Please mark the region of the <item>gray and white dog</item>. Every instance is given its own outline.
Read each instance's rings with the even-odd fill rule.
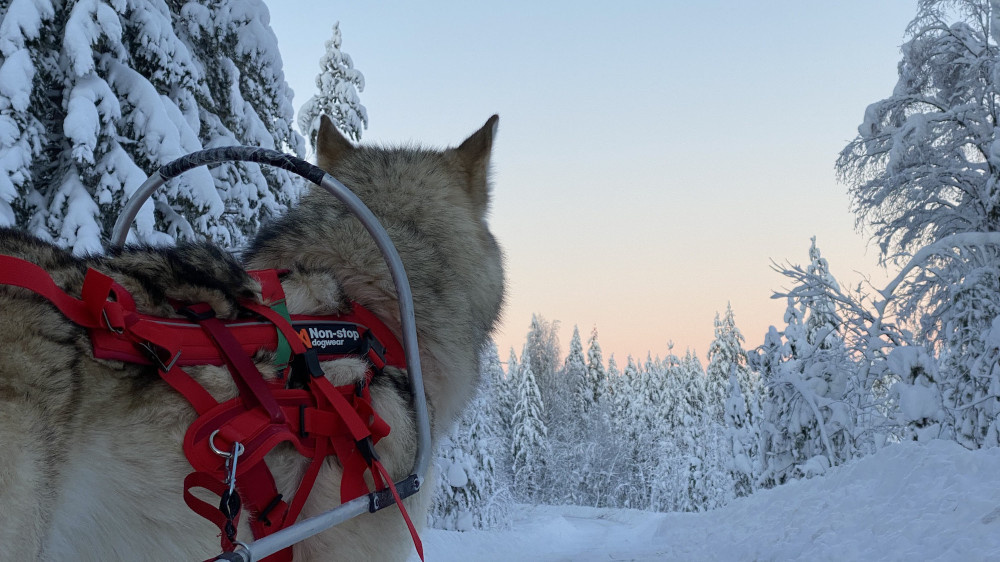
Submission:
[[[185,399],[161,380],[153,367],[95,359],[86,330],[70,322],[46,300],[24,289],[2,285],[0,295],[0,560],[197,560],[219,552],[218,529],[191,511],[182,499],[183,479],[192,470],[182,451],[183,435],[197,415]],[[434,438],[447,432],[476,389],[479,352],[498,319],[505,294],[501,252],[486,224],[489,196],[489,161],[498,120],[495,116],[456,148],[441,150],[353,146],[324,116],[318,135],[318,164],[353,190],[380,220],[400,254],[412,287],[425,385]],[[176,316],[171,301],[209,302],[220,317],[236,317],[240,298],[262,300],[259,285],[243,269],[281,268],[291,270],[283,282],[291,314],[343,313],[351,300],[369,309],[400,335],[396,292],[380,252],[358,220],[336,199],[316,186],[282,217],[262,230],[244,255],[244,264],[209,244],[184,244],[169,249],[130,247],[109,257],[77,258],[58,248],[10,229],[0,229],[0,253],[19,257],[43,267],[64,290],[78,298],[88,266],[111,276],[134,296],[139,312]],[[388,509],[352,519],[293,547],[295,560],[404,560],[413,545],[398,510]],[[416,443],[406,374],[389,367],[371,383],[372,403],[393,430],[375,448],[394,479],[405,477],[412,466]],[[340,464],[328,457],[301,515],[302,519],[339,505]],[[266,457],[280,491],[291,498],[308,462],[289,446],[279,446]],[[184,368],[219,401],[236,395],[236,388],[224,367],[200,366]],[[335,385],[351,383],[363,376],[367,366],[360,360],[344,359],[322,365]],[[405,501],[415,523],[423,523],[430,498],[426,490]],[[275,376],[266,352],[254,357],[265,376]],[[252,537],[244,522],[238,537]]]

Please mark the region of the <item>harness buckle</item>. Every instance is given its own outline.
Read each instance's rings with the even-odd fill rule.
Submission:
[[[147,352],[154,363],[161,371],[165,373],[170,371],[183,353],[180,349],[166,360],[161,356],[161,352],[171,353],[166,349],[147,341],[136,342],[141,347]]]
[[[117,335],[122,335],[124,332],[124,327],[117,327],[112,323],[110,319],[106,308],[102,308],[101,312],[103,320],[108,330]]]
[[[386,363],[385,356],[387,349],[377,338],[374,334],[371,329],[367,329],[363,336],[364,343],[362,348],[359,353],[366,357],[371,364],[380,372],[385,367]]]

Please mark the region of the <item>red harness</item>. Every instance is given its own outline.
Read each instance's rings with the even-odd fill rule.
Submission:
[[[195,471],[184,479],[184,499],[191,509],[219,526],[223,551],[236,547],[236,528],[242,507],[250,513],[250,528],[257,539],[292,525],[299,515],[326,456],[334,454],[342,466],[341,499],[343,503],[370,493],[363,474],[370,470],[377,492],[388,490],[403,515],[422,560],[422,545],[392,480],[374,453],[373,446],[391,430],[372,408],[369,386],[372,376],[387,365],[406,369],[404,351],[390,330],[370,312],[355,303],[349,315],[322,317],[287,314],[278,270],[249,271],[262,284],[264,300],[271,306],[242,301],[241,306],[256,315],[257,319],[219,320],[205,302],[178,308],[188,319],[157,317],[139,313],[130,294],[108,276],[92,269],[87,270],[79,300],[63,291],[43,268],[15,257],[0,255],[0,283],[28,289],[47,299],[71,321],[89,330],[95,357],[156,366],[162,379],[185,397],[199,415],[184,437],[183,451]],[[263,459],[277,444],[287,441],[311,461],[290,503],[278,493],[272,474]],[[237,397],[220,404],[180,366],[226,364],[240,392]],[[323,374],[319,361],[350,356],[366,358],[370,366],[363,382],[335,388]],[[265,380],[251,358],[262,348],[276,352],[278,379]],[[190,490],[201,487],[221,497],[218,508],[194,496]],[[264,559],[270,562],[291,561],[291,547]],[[290,376],[304,378],[305,388],[285,388]],[[371,511],[393,502],[373,499]]]

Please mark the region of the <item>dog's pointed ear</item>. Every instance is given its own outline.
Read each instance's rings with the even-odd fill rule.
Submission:
[[[485,212],[488,204],[489,192],[488,180],[490,157],[499,119],[498,115],[493,115],[487,121],[484,126],[461,143],[454,151],[461,165],[468,175],[468,183],[467,188],[474,204],[480,212]]]
[[[321,118],[316,143],[317,165],[325,171],[330,171],[349,154],[355,149],[354,145],[339,132],[328,116],[324,114]]]

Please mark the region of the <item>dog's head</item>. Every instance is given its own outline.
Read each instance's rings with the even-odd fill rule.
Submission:
[[[503,301],[504,281],[501,252],[486,223],[490,199],[490,160],[499,118],[495,114],[479,129],[456,147],[440,150],[411,147],[356,146],[341,134],[326,116],[322,117],[317,138],[317,164],[348,187],[372,210],[389,234],[402,258],[413,289],[418,319],[433,322],[469,318],[463,332],[448,336],[460,339],[451,343],[481,345],[497,321]],[[300,207],[326,213],[328,224],[331,216],[337,217],[338,233],[330,232],[330,236],[343,236],[345,209],[322,189],[315,188],[302,199]]]
[[[463,195],[467,198],[465,202],[472,211],[484,218],[488,210],[490,190],[489,173],[490,158],[499,120],[498,114],[491,116],[485,124],[457,147],[442,151],[407,148],[389,149],[354,145],[340,133],[328,117],[322,115],[317,138],[317,165],[355,190],[367,186],[395,190],[418,190],[425,197],[442,194],[460,204],[456,196]]]

